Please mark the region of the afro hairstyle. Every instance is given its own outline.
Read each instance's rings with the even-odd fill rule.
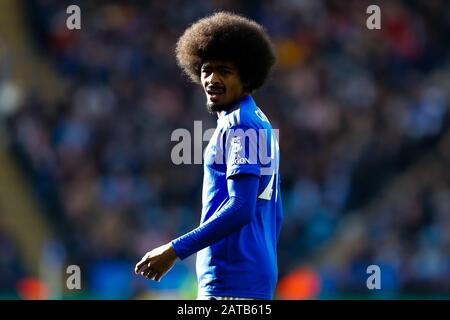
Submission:
[[[239,15],[227,12],[218,12],[212,15],[202,18],[190,26],[179,39],[176,46],[176,56],[178,65],[191,79],[195,83],[201,84],[200,76],[202,64],[208,60],[221,60],[231,62],[237,67],[241,80],[245,85],[247,90],[251,92],[261,87],[267,80],[276,60],[274,48],[263,27],[254,21]]]

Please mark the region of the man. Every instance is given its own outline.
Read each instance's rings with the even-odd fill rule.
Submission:
[[[278,167],[279,159],[279,149],[277,139],[267,118],[254,102],[251,93],[265,83],[275,62],[275,55],[269,39],[262,27],[255,22],[234,14],[220,12],[200,20],[187,29],[178,41],[176,51],[178,64],[193,81],[202,85],[206,95],[208,111],[218,116],[216,129],[205,151],[201,222],[199,227],[167,244],[148,252],[136,266],[135,273],[157,281],[172,268],[178,258],[183,259],[197,252],[198,299],[272,299],[276,285],[278,275],[276,246],[282,222],[282,210]]]

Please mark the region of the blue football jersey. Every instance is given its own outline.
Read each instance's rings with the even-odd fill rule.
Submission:
[[[278,278],[277,257],[276,248],[282,222],[282,212],[279,171],[279,149],[278,138],[268,119],[250,96],[246,96],[235,108],[220,116],[214,133],[204,153],[204,171],[201,224],[206,221],[230,199],[227,188],[227,179],[235,175],[248,174],[260,177],[254,219],[238,231],[198,252],[196,266],[200,296],[221,296],[266,299],[272,299]]]

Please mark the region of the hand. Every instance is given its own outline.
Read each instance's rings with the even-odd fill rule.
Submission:
[[[146,253],[142,259],[136,264],[135,269],[135,274],[140,274],[145,277],[151,280],[160,281],[161,277],[165,275],[172,268],[176,261],[177,257],[176,252],[170,243],[169,243],[155,249],[151,251]]]

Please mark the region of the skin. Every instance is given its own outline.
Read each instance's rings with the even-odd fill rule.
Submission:
[[[240,78],[238,69],[233,63],[219,60],[212,60],[204,62],[201,68],[201,82],[207,99],[206,104],[209,112],[216,112],[220,113],[228,109],[237,101],[250,93],[245,89],[245,85]]]
[[[135,269],[135,274],[140,274],[148,279],[153,280],[159,282],[162,277],[173,267],[178,257],[177,258],[176,252],[172,246],[170,242],[164,245],[150,251],[146,253],[140,261],[136,264]]]
[[[218,60],[211,60],[204,63],[201,68],[201,83],[206,95],[206,104],[208,111],[212,113],[216,112],[219,117],[239,100],[249,94],[245,85],[240,78],[238,70],[234,64],[230,62]],[[152,280],[159,282],[164,275],[171,270],[178,258],[176,252],[170,242],[146,253],[139,262],[135,265],[135,273],[140,274],[146,278]]]

